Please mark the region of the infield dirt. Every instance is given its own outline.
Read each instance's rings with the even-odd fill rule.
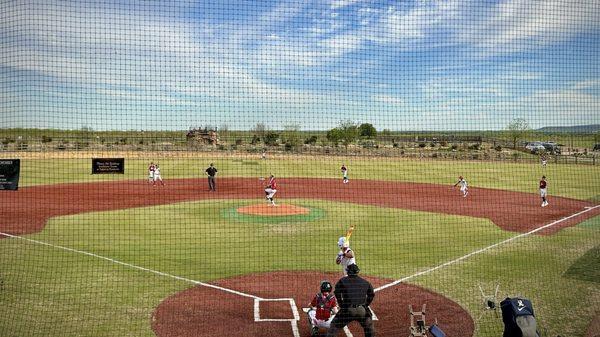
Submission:
[[[289,198],[307,198],[430,212],[486,218],[505,230],[519,232],[526,232],[582,211],[587,207],[596,206],[593,202],[549,196],[549,207],[541,208],[538,195],[511,191],[480,188],[470,188],[468,198],[461,197],[458,190],[445,185],[365,180],[354,180],[349,184],[342,184],[338,179],[290,178],[280,178],[279,183],[278,200]],[[96,211],[106,211],[146,206],[170,204],[186,201],[229,199],[248,199],[265,200],[262,186],[253,178],[222,178],[217,180],[217,193],[209,192],[204,179],[175,179],[167,181],[167,186],[153,186],[142,180],[42,185],[22,188],[17,191],[0,193],[0,232],[16,235],[34,233],[42,230],[48,219],[52,217]],[[600,214],[600,207],[587,212],[539,232],[538,234],[551,234]]]
[[[157,336],[163,337],[212,336],[251,336],[280,337],[293,336],[289,321],[255,322],[254,300],[249,298],[206,287],[198,286],[176,294],[164,300],[153,313],[152,327]],[[412,305],[415,310],[420,310],[422,304],[427,303],[427,324],[432,323],[436,317],[440,326],[448,336],[472,336],[474,329],[474,322],[467,312],[456,303],[443,296],[413,285],[402,284],[377,292],[371,307],[378,319],[374,324],[378,336],[404,336],[409,334],[409,319],[408,305]],[[300,272],[282,271],[278,272],[245,275],[221,280],[213,284],[264,298],[293,298],[300,316],[298,324],[300,336],[310,336],[307,316],[300,309],[308,304],[317,291],[321,281],[326,278],[334,284],[339,279],[340,274],[311,271]],[[260,319],[271,318],[292,318],[289,304],[284,310],[278,302],[277,307],[285,311],[279,312],[259,311]],[[375,288],[392,281],[363,275]],[[349,327],[354,336],[363,336],[362,329],[355,321]],[[269,314],[276,315],[269,318]]]

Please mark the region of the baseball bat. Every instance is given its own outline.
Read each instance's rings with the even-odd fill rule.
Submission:
[[[347,231],[345,237],[346,237],[346,241],[349,242],[349,241],[354,229],[354,225],[351,225],[349,229]]]

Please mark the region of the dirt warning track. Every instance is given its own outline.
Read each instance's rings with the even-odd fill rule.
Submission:
[[[339,179],[284,178],[279,180],[279,188],[275,199],[296,198],[318,199],[403,209],[487,218],[503,229],[518,232],[526,232],[594,206],[592,202],[549,196],[550,206],[540,208],[540,200],[537,194],[480,188],[470,188],[468,197],[463,199],[457,189],[444,185],[365,180],[354,180],[349,184],[342,184]],[[170,204],[186,201],[217,199],[252,199],[263,200],[264,194],[261,182],[254,178],[218,178],[216,192],[208,192],[206,179],[169,179],[166,186],[151,186],[144,180],[61,184],[26,187],[14,192],[7,191],[0,193],[0,232],[17,235],[39,232],[51,217],[95,211],[104,211],[146,206]],[[575,217],[538,233],[550,234],[599,214],[600,207]]]

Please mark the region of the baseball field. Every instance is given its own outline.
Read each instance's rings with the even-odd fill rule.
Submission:
[[[263,161],[259,156],[232,155],[216,157],[193,154],[112,154],[126,158],[124,175],[90,175],[90,157],[83,153],[60,157],[22,156],[20,190],[0,193],[0,318],[0,331],[15,336],[309,336],[307,317],[302,311],[325,278],[335,283],[342,274],[335,262],[338,238],[353,224],[352,246],[363,276],[372,282],[377,292],[372,307],[378,336],[409,335],[409,304],[416,308],[427,305],[427,325],[436,320],[448,336],[500,336],[503,328],[500,312],[484,306],[498,285],[497,303],[508,296],[521,296],[532,300],[540,330],[547,336],[595,336],[594,322],[598,320],[600,297],[598,248],[600,244],[600,168],[595,166],[553,165],[442,161],[426,161],[384,158],[271,156]],[[277,207],[265,207],[263,178],[271,174],[278,178]],[[165,186],[154,186],[147,183],[147,168],[150,161],[159,162]],[[549,206],[541,208],[537,187],[540,176],[548,176]],[[218,169],[216,192],[209,192],[204,171],[211,161]],[[460,174],[469,181],[469,195],[464,199],[454,184]],[[342,184],[339,168],[344,162],[349,168],[350,184]],[[362,336],[362,330],[355,322],[342,335]]]

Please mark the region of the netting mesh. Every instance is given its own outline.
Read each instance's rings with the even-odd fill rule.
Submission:
[[[599,2],[590,0],[405,1],[324,0],[306,1],[1,1],[0,7],[0,336],[370,336],[373,327],[377,336],[441,336],[427,330],[435,325],[449,336],[534,336],[596,336],[600,334],[600,172],[597,154],[600,149]],[[511,328],[507,297],[515,300],[514,315],[529,314],[529,327]]]

